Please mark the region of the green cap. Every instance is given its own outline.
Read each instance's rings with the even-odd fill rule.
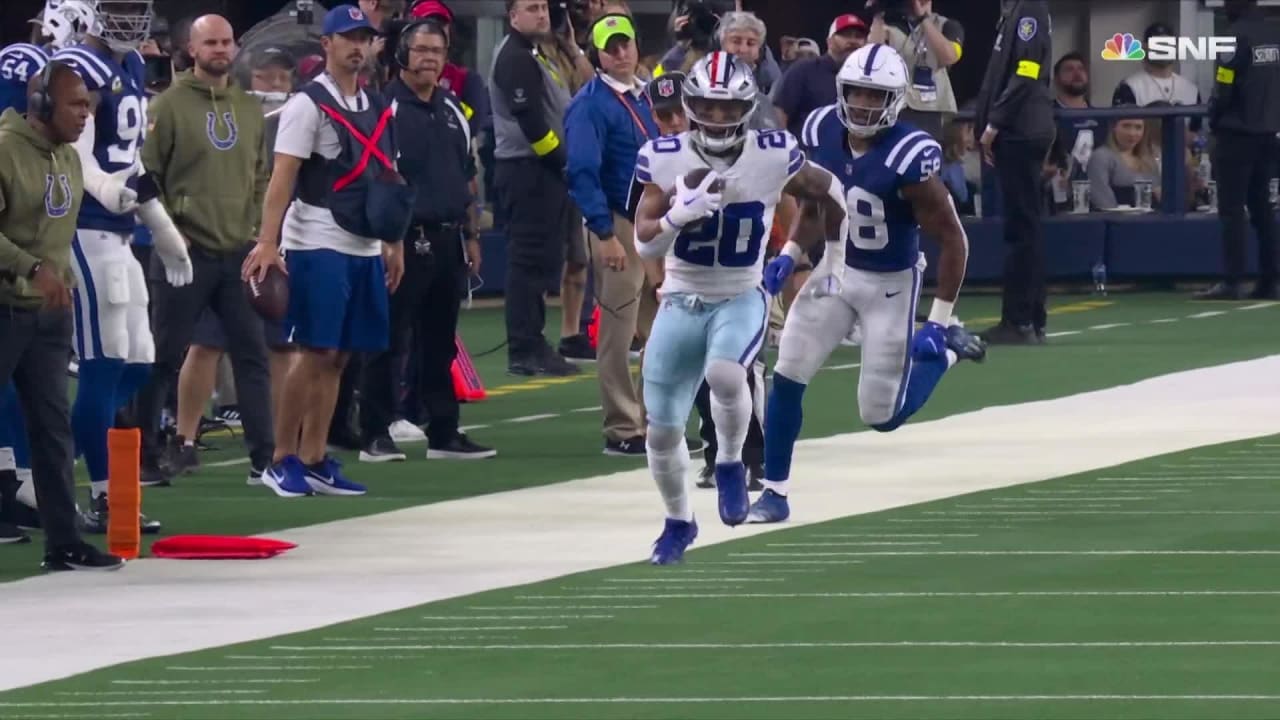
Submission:
[[[593,46],[598,50],[604,51],[608,42],[614,35],[621,35],[634,41],[636,34],[632,20],[628,16],[619,14],[612,14],[601,17],[592,27],[592,38]]]

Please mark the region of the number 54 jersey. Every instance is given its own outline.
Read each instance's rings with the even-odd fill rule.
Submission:
[[[70,65],[84,80],[88,90],[99,97],[94,117],[93,155],[99,166],[105,173],[114,173],[133,167],[138,160],[141,145],[145,137],[147,124],[147,103],[145,91],[145,62],[137,51],[130,51],[118,62],[110,51],[103,51],[87,45],[78,45],[58,51],[52,60]],[[103,208],[91,194],[85,193],[78,224],[79,229],[99,230],[128,235],[134,231],[136,221],[133,214],[115,215]],[[130,187],[135,187],[135,181],[130,181]]]
[[[665,261],[666,277],[661,292],[694,294],[714,300],[734,297],[760,286],[765,249],[777,204],[787,183],[806,163],[795,137],[785,131],[753,131],[748,131],[739,157],[726,169],[716,171],[725,181],[721,210],[702,221],[690,224],[677,237]],[[694,148],[687,133],[651,140],[641,149],[637,161],[636,178],[639,183],[656,185],[665,192],[674,191],[678,176],[712,166]]]
[[[910,203],[900,192],[902,187],[923,182],[940,171],[942,159],[941,147],[929,134],[908,123],[900,122],[878,134],[865,154],[855,157],[850,149],[847,130],[839,118],[834,104],[813,111],[803,126],[802,140],[811,161],[836,175],[844,186],[850,225],[844,260],[849,267],[874,272],[895,272],[914,267],[919,259],[919,225]]]

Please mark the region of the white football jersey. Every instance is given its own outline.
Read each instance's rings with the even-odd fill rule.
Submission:
[[[761,131],[749,130],[739,157],[727,168],[714,168],[725,181],[722,209],[703,221],[690,224],[677,237],[665,260],[666,275],[662,293],[685,293],[718,299],[734,297],[761,285],[763,261],[776,207],[786,183],[805,165],[806,160],[794,136],[784,130]],[[640,151],[637,161],[636,178],[638,182],[655,185],[665,192],[672,192],[678,177],[698,169],[714,167],[695,150],[687,133],[649,141]]]

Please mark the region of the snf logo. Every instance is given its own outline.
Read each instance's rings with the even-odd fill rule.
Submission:
[[[1236,50],[1236,38],[1217,36],[1186,37],[1182,36],[1153,36],[1147,40],[1145,49],[1142,42],[1129,33],[1116,33],[1105,42],[1100,58],[1110,61],[1136,61],[1147,60],[1156,61],[1213,60],[1232,57]]]

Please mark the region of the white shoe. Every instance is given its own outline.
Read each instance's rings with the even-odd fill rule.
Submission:
[[[17,472],[20,482],[16,492],[16,500],[20,503],[33,510],[38,509],[37,500],[32,479],[30,470],[19,469]]]
[[[425,442],[427,438],[425,432],[419,427],[404,419],[400,419],[392,423],[388,428],[388,432],[392,440],[396,443],[404,443]]]

